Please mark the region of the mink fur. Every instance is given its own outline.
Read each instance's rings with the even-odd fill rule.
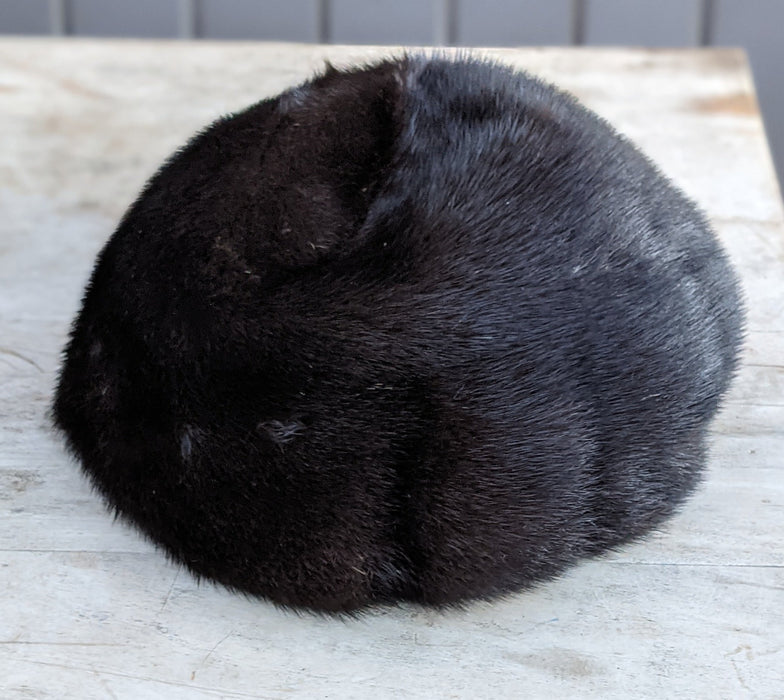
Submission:
[[[331,69],[308,83],[214,123],[171,157],[146,186],[100,254],[66,348],[54,405],[55,420],[92,481],[112,507],[197,575],[287,606],[342,612],[403,600],[443,607],[514,592],[558,574],[577,561],[639,537],[662,523],[695,487],[705,463],[706,429],[735,370],[742,333],[742,314],[736,277],[703,216],[633,145],[573,98],[536,79],[487,61],[410,56],[348,71]]]

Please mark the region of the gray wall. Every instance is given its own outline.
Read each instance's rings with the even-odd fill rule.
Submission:
[[[784,90],[780,67],[784,66],[784,0],[0,0],[0,34],[35,34],[236,39],[270,39],[330,43],[429,44],[500,46],[523,45],[619,45],[665,47],[713,45],[745,47],[750,56],[780,182],[784,182]]]

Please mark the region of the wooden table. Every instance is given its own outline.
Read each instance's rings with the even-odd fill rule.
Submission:
[[[61,347],[97,251],[154,167],[189,135],[214,117],[276,92],[310,75],[327,57],[340,64],[389,52],[381,49],[271,44],[162,43],[3,39],[0,43],[0,615],[0,698],[288,698],[775,697],[784,691],[784,218],[747,64],[738,51],[671,51],[535,49],[484,52],[561,84],[638,142],[669,175],[706,209],[742,275],[750,309],[744,365],[725,409],[714,426],[710,467],[705,483],[680,516],[644,541],[606,558],[586,563],[554,583],[496,604],[446,614],[411,608],[379,610],[348,622],[294,614],[195,581],[125,525],[114,522],[50,429],[47,412]]]

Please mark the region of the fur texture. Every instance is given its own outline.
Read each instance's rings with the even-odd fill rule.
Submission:
[[[302,86],[215,123],[179,151],[152,178],[99,256],[66,350],[55,401],[55,419],[91,479],[110,504],[194,573],[283,605],[350,612],[374,603],[408,600],[439,606],[513,592],[557,574],[580,559],[639,537],[665,520],[694,488],[705,462],[705,431],[734,372],[743,319],[736,278],[702,215],[635,147],[570,97],[533,78],[484,61],[409,57],[347,72],[333,69]]]

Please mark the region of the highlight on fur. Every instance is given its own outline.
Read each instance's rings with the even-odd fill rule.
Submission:
[[[400,600],[444,607],[515,592],[558,574],[576,562],[639,537],[670,517],[694,488],[704,467],[706,430],[736,368],[743,324],[737,279],[702,213],[629,142],[573,98],[532,77],[483,60],[410,56],[344,71],[331,68],[306,84],[215,122],[169,159],[149,182],[99,256],[67,345],[54,404],[55,420],[90,479],[111,506],[195,574],[283,605],[340,613]]]

